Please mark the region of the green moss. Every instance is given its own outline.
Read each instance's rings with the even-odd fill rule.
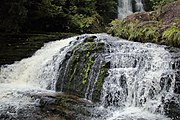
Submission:
[[[87,82],[87,80],[83,80],[82,83],[84,86]]]
[[[90,70],[91,70],[91,67],[94,63],[94,61],[92,57],[91,56],[87,65],[87,67],[84,71],[85,76],[83,80],[82,79],[82,83],[84,86],[87,82]]]
[[[95,89],[94,88],[93,96],[92,100],[98,102],[96,101],[100,101],[101,92],[104,80],[106,72],[107,72],[107,69],[104,62],[103,64],[102,62],[101,67],[99,73],[98,78]]]
[[[98,43],[94,42],[88,42],[82,46],[82,50],[83,49],[87,50],[92,51],[93,48],[97,46],[95,45]]]
[[[102,64],[101,67],[99,76],[97,86],[99,91],[101,91],[103,83],[103,82],[105,75],[106,70],[105,65],[106,64]]]
[[[76,52],[76,54],[78,54],[81,52],[86,51],[91,51],[96,47],[97,43],[95,42],[85,42],[81,43],[72,50]]]
[[[87,55],[86,53],[86,57],[87,59],[90,55],[90,52],[88,51]]]
[[[64,68],[60,70],[60,75],[64,76],[62,77],[61,77],[57,84],[59,83],[60,84],[56,87],[60,86],[64,88],[63,89],[63,91],[80,97],[84,97],[86,90],[88,86],[89,81],[88,81],[90,73],[92,69],[98,69],[96,66],[92,68],[93,65],[95,60],[98,56],[99,53],[100,55],[102,51],[103,53],[104,47],[104,43],[90,42],[83,42],[78,45],[71,51],[68,53],[70,53],[70,57],[67,58],[62,64]],[[62,81],[61,78],[63,78],[63,87],[62,85],[60,82]],[[66,71],[66,73],[63,72]]]

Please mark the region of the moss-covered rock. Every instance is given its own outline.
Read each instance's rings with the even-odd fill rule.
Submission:
[[[105,44],[102,42],[97,42],[93,40],[97,37],[92,36],[92,37],[87,38],[83,41],[85,42],[80,43],[70,51],[66,54],[66,58],[62,63],[60,67],[59,78],[56,84],[56,90],[66,92],[80,97],[89,99],[94,101],[98,101],[100,97],[102,84],[103,84],[102,80],[103,80],[105,71],[103,65],[104,58],[103,56],[104,48]]]
[[[100,103],[100,99],[99,99],[103,84],[105,76],[106,72],[107,74],[107,69],[104,63],[102,65],[101,63],[100,71],[98,76],[97,83],[95,87],[93,97],[94,95],[93,100],[94,101],[99,101]]]

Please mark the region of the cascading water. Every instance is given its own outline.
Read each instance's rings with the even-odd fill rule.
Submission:
[[[131,0],[118,0],[118,18],[121,19],[122,19],[129,15],[133,13],[132,11],[132,7]]]
[[[55,85],[59,75],[60,63],[66,58],[66,54],[87,37],[90,36],[97,36],[96,40],[99,41],[104,42],[106,46],[104,56],[105,56],[104,61],[110,64],[107,77],[105,77],[102,90],[101,101],[97,107],[93,108],[92,113],[97,111],[104,112],[99,116],[93,117],[89,119],[106,120],[170,120],[164,114],[164,105],[163,103],[169,100],[173,97],[175,102],[179,103],[174,96],[175,76],[175,69],[173,69],[171,64],[173,61],[169,52],[165,50],[165,46],[161,46],[148,43],[145,44],[132,42],[112,37],[106,34],[97,34],[93,35],[84,35],[63,40],[48,43],[34,54],[32,57],[24,59],[11,65],[5,65],[1,67],[0,72],[0,118],[4,115],[8,115],[17,118],[19,117],[20,113],[25,112],[24,115],[28,114],[23,110],[30,106],[34,106],[38,102],[29,95],[39,92],[55,92]],[[89,79],[94,79],[93,82],[89,81],[84,98],[91,100],[95,87],[100,70],[93,72],[92,69],[89,73]],[[96,66],[99,70],[101,67],[102,61],[95,61],[91,69]],[[31,113],[28,117],[33,116]],[[63,74],[67,74],[65,70]],[[23,109],[22,112],[18,110]],[[98,76],[92,76],[96,74]]]
[[[133,5],[134,5],[135,8],[135,12],[143,12],[144,10],[143,5],[141,0],[118,0],[118,18],[121,19],[122,19],[133,13]],[[134,4],[132,3],[136,3]]]
[[[145,44],[126,41],[120,40],[116,40],[113,38],[108,37],[106,59],[105,57],[106,62],[110,62],[110,68],[108,72],[108,76],[105,79],[102,92],[101,105],[100,110],[106,109],[108,112],[100,119],[115,120],[163,120],[170,120],[164,116],[163,117],[164,111],[164,102],[169,100],[173,97],[174,93],[175,79],[176,70],[173,70],[172,67],[173,60],[171,59],[171,55],[163,46],[159,46],[154,44],[147,43]],[[175,101],[178,103],[178,97]]]
[[[135,2],[135,10],[139,12],[143,12],[144,10],[143,3],[142,5],[142,0],[135,0],[136,4]]]
[[[5,65],[1,67],[0,72],[0,118],[6,116],[10,115],[8,116],[18,117],[18,115],[21,111],[18,110],[22,109],[26,109],[25,107],[32,105],[36,103],[28,94],[31,94],[39,92],[43,92],[47,91],[50,92],[54,92],[55,88],[55,83],[58,76],[59,65],[64,58],[66,53],[73,45],[69,45],[70,41],[74,40],[74,38],[70,38],[68,39],[62,40],[48,43],[34,54],[31,58],[24,59],[11,65]],[[69,47],[64,47],[67,46]],[[6,118],[1,118],[4,119]],[[34,119],[36,118],[31,118]]]

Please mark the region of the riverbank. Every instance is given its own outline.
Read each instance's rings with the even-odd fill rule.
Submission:
[[[130,15],[124,19],[123,20],[119,20],[117,19],[112,21],[107,29],[107,32],[112,35],[115,36],[122,38],[127,39],[131,41],[147,43],[147,42],[159,44],[168,45],[166,46],[180,47],[180,13],[179,15],[180,7],[180,1],[175,1],[177,2],[172,2],[166,5],[165,5],[154,11],[148,12],[137,12]]]

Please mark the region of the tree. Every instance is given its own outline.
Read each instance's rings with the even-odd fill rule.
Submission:
[[[117,8],[118,4],[118,1],[116,0],[97,0],[96,5],[96,9],[97,11],[100,15],[101,16],[103,17],[105,23],[109,23],[110,22],[116,18],[117,18],[118,12]]]
[[[0,16],[1,14],[0,21],[0,31],[3,32],[1,31],[10,32],[19,32],[23,29],[22,27],[25,22],[27,18],[27,14],[28,10],[26,9],[24,5],[27,1],[25,0],[15,0],[11,1],[1,0],[0,5]]]

